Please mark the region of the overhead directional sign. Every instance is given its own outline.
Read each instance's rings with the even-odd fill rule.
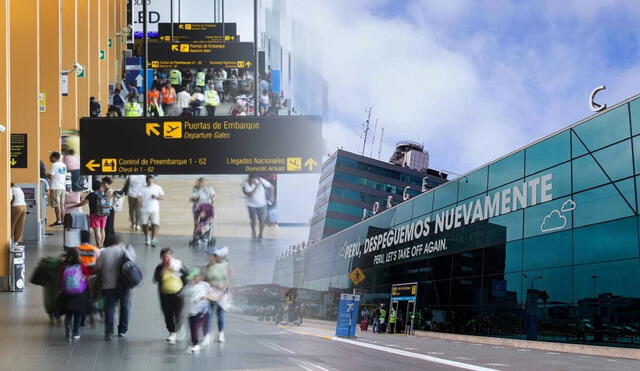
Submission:
[[[149,60],[151,68],[214,68],[218,67],[223,68],[250,68],[253,64],[253,43],[247,42],[232,42],[228,43],[156,43],[148,45]]]
[[[239,41],[239,37],[237,31],[236,23],[224,23],[224,36],[223,33],[223,23],[173,23],[173,42],[206,43],[214,42],[215,43],[220,43],[224,41]],[[158,23],[158,37],[157,41],[164,42],[171,42],[171,23]]]
[[[254,172],[263,173],[318,173],[323,151],[321,118],[317,116],[298,116],[264,117],[224,117],[108,118],[84,118],[80,120],[80,137],[82,174],[116,173],[121,174],[243,174]]]

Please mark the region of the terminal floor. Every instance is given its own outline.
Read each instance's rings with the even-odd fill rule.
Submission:
[[[602,357],[590,357],[424,338],[364,333],[360,333],[356,343],[346,343],[332,340],[333,323],[307,320],[301,327],[277,327],[273,323],[257,322],[254,318],[232,314],[228,316],[225,344],[214,343],[197,354],[186,354],[184,341],[173,346],[163,342],[166,335],[157,297],[157,287],[151,283],[150,275],[158,260],[158,248],[144,247],[141,234],[126,234],[125,239],[134,246],[138,254],[138,262],[145,274],[144,284],[134,290],[130,328],[127,338],[106,342],[102,341],[103,323],[98,321],[95,328],[87,327],[78,342],[71,344],[65,341],[61,324],[50,324],[43,308],[40,287],[28,284],[24,293],[0,293],[0,371],[65,370],[98,371],[103,370],[323,370],[454,370],[462,366],[474,370],[639,370],[640,362]],[[259,243],[236,237],[219,237],[219,243],[230,246],[230,260],[235,268],[237,285],[270,282],[275,258],[291,241],[267,239]],[[161,235],[161,246],[171,246],[186,265],[197,266],[206,263],[205,252],[187,247],[184,236]],[[39,245],[27,245],[27,277],[40,257],[60,253],[62,243],[59,231]],[[459,362],[453,367],[449,362]]]

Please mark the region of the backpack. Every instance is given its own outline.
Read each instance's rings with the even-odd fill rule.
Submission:
[[[105,193],[99,192],[97,195],[95,214],[99,216],[107,216],[111,213],[112,203]]]
[[[62,279],[62,293],[70,295],[75,295],[83,293],[87,287],[87,282],[79,264],[75,264],[66,267],[63,272]]]
[[[143,275],[140,269],[125,253],[122,258],[121,272],[120,276],[122,285],[126,288],[130,289],[135,287],[141,283],[143,279]]]

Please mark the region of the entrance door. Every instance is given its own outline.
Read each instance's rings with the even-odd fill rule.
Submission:
[[[415,310],[416,305],[415,301],[408,301],[406,310],[405,327],[405,331],[404,331],[406,335],[412,335],[414,334],[414,330]]]

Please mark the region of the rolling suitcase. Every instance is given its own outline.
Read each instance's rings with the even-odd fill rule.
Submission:
[[[368,327],[368,323],[366,319],[363,319],[360,324],[360,330],[363,331],[367,331]]]
[[[66,214],[64,218],[64,223],[63,246],[65,250],[71,247],[79,247],[81,243],[80,230],[89,230],[89,226],[88,215],[81,213],[74,213],[70,214]]]

